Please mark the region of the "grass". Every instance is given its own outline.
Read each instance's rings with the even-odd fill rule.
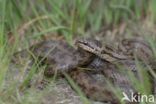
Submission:
[[[73,39],[78,36],[82,36],[87,35],[91,33],[96,33],[100,31],[104,27],[110,26],[112,31],[122,24],[131,21],[132,23],[136,22],[136,23],[140,22],[144,25],[148,24],[146,28],[153,31],[155,26],[156,20],[156,12],[155,10],[156,4],[155,0],[149,0],[151,1],[143,0],[122,0],[118,1],[114,0],[96,0],[98,1],[90,0],[48,0],[42,1],[44,0],[39,0],[36,2],[29,0],[0,0],[0,60],[1,58],[0,67],[0,95],[4,95],[0,99],[0,103],[3,104],[15,103],[16,104],[20,103],[24,104],[31,103],[40,103],[35,99],[40,99],[41,95],[35,92],[31,93],[29,89],[25,95],[21,96],[17,86],[18,81],[13,81],[10,85],[9,89],[5,89],[5,85],[7,85],[6,78],[8,76],[7,72],[9,71],[11,56],[15,51],[22,47],[26,47],[33,41],[40,40],[44,38],[49,36],[51,38],[56,35],[58,37],[62,36],[70,43],[72,43]],[[154,51],[154,55],[156,55],[155,40],[149,39],[148,41]],[[156,79],[156,76],[152,69],[150,70],[152,74]],[[140,90],[148,90],[146,86]],[[148,31],[146,35],[152,35]],[[31,77],[36,76],[32,74]],[[147,80],[147,84],[145,85],[149,85]],[[137,86],[140,87],[140,85]]]

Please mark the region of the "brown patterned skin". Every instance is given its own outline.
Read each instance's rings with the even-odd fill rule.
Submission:
[[[49,67],[45,72],[46,77],[47,76],[51,76],[54,74],[54,70],[66,72],[64,71],[69,71],[71,76],[75,81],[82,89],[86,95],[90,98],[94,100],[101,101],[108,101],[114,103],[118,102],[118,101],[114,94],[109,88],[109,86],[107,86],[106,79],[103,83],[96,81],[98,80],[94,78],[92,73],[83,71],[78,69],[77,67],[79,66],[83,66],[92,70],[96,70],[98,73],[102,71],[104,75],[113,85],[114,86],[119,87],[120,89],[128,94],[130,93],[129,91],[131,90],[135,92],[134,88],[132,86],[129,78],[123,73],[121,73],[115,65],[110,62],[113,60],[109,60],[110,58],[114,58],[113,62],[114,61],[120,62],[118,61],[122,59],[121,64],[124,65],[129,68],[132,73],[138,78],[137,71],[135,64],[135,62],[131,60],[125,60],[127,57],[121,54],[118,55],[112,51],[107,52],[103,53],[110,56],[111,57],[107,60],[106,57],[102,57],[99,55],[97,56],[100,56],[100,58],[96,58],[93,60],[94,55],[93,54],[97,55],[98,54],[102,54],[97,52],[104,52],[101,43],[92,39],[88,39],[84,41],[83,39],[81,40],[77,40],[75,44],[78,48],[79,46],[78,50],[77,50],[70,46],[65,42],[59,41],[45,41],[42,43],[37,44],[36,48],[34,50],[35,55],[41,57],[45,57],[46,59],[45,63],[53,67]],[[132,44],[130,48],[134,49],[139,47],[133,47],[137,44],[137,41]],[[45,55],[48,53],[49,49],[54,49],[48,54],[50,55]],[[87,64],[91,61],[93,61],[89,64]],[[141,44],[141,46],[145,46],[143,45]],[[129,40],[126,41],[130,42]]]
[[[121,54],[116,51],[109,46],[108,45],[106,46],[102,46],[100,42],[99,44],[99,41],[95,42],[95,40],[90,38],[88,39],[89,38],[85,39],[87,38],[83,38],[76,41],[77,46],[81,47],[82,49],[89,52],[94,54],[103,59],[108,61],[109,62],[118,61],[116,60],[121,60],[130,59],[131,57],[132,56],[128,56],[121,53]]]
[[[114,89],[115,91],[118,87],[121,91],[122,92],[124,92],[129,95],[131,90],[134,92],[135,92],[135,91],[132,85],[131,84],[129,77],[124,73],[125,71],[128,72],[125,70],[129,70],[133,74],[136,76],[137,73],[135,69],[135,71],[132,71],[134,67],[133,67],[134,65],[136,69],[135,63],[131,63],[131,66],[127,65],[125,66],[127,66],[131,69],[126,69],[123,71],[119,70],[119,68],[115,65],[111,63],[106,61],[99,58],[95,59],[89,66],[89,67],[95,69],[93,70],[98,70],[98,72],[101,71],[101,74],[102,72],[105,78],[105,80],[109,81],[109,82]],[[128,104],[132,104],[129,102],[125,103]],[[125,63],[121,63],[123,65],[125,65]],[[116,103],[119,104],[121,103]],[[125,60],[123,61],[125,62]],[[97,63],[98,63],[97,65],[96,63]],[[95,63],[96,65],[95,67]],[[111,93],[113,93],[112,91]],[[114,95],[113,97],[115,97]],[[114,99],[113,101],[115,101]]]
[[[41,62],[47,65],[48,65],[48,69],[45,70],[45,75],[47,76],[53,76],[56,71],[58,75],[59,74],[62,72],[67,72],[74,69],[79,66],[81,66],[87,64],[94,59],[94,55],[86,51],[83,51],[80,47],[78,50],[69,45],[67,42],[62,41],[48,40],[49,41],[44,41],[35,45],[33,45],[30,49],[34,54],[35,57],[40,58],[38,59],[43,61]]]
[[[104,46],[100,45],[93,45],[95,44],[94,39],[88,39],[82,38],[84,39],[80,39],[75,42],[79,45],[77,46],[81,47],[84,51],[85,50],[96,55],[102,59],[109,61],[107,62],[112,62],[120,60],[125,60],[134,59],[135,56],[133,55],[136,55],[138,59],[139,59],[148,63],[151,62],[151,58],[153,62],[153,58],[152,58],[154,53],[153,53],[151,48],[148,43],[144,40],[138,38],[132,39],[124,39],[119,43],[118,48],[119,49],[113,49],[111,46],[107,45]]]
[[[134,39],[123,39],[121,42],[121,43],[118,48],[120,49],[118,50],[124,54],[124,55],[134,57],[135,54],[137,58],[147,63],[148,65],[151,60],[152,59],[153,61],[153,52],[150,46],[146,41],[141,39],[136,38]]]
[[[109,87],[106,83],[108,79],[112,84],[112,85],[120,88],[124,91],[128,93],[130,89],[131,90],[135,91],[130,82],[130,81],[127,76],[119,71],[116,65],[112,64],[112,61],[124,60],[121,65],[125,65],[131,69],[129,70],[137,76],[136,67],[134,63],[135,62],[126,62],[126,61],[129,57],[126,56],[126,55],[114,53],[114,52],[110,50],[110,51],[103,50],[101,43],[97,41],[90,39],[86,41],[78,40],[75,43],[78,48],[79,49],[75,49],[67,44],[67,43],[63,41],[59,41],[51,40],[42,42],[35,45],[30,48],[30,49],[36,57],[37,57],[42,60],[42,63],[47,64],[49,69],[45,70],[45,75],[50,77],[51,75],[52,77],[56,70],[58,72],[56,73],[67,72],[68,72],[75,81],[81,88],[88,97],[94,100],[101,101],[106,101],[110,102],[114,104],[120,104],[118,100],[115,96],[113,92],[109,88]],[[95,73],[100,73],[102,72],[106,78],[103,82],[98,82],[98,81],[94,76]],[[91,69],[91,72],[85,71],[80,70],[78,67],[82,67],[86,68]],[[98,57],[94,58],[96,54]]]
[[[113,103],[117,102],[117,98],[115,98],[113,93],[111,91],[107,85],[106,87],[106,82],[104,83],[97,82],[97,80],[93,77],[91,73],[83,71],[76,67],[85,66],[89,64],[93,59],[95,56],[95,55],[83,49],[80,48],[83,48],[79,46],[80,44],[76,42],[75,44],[76,44],[78,48],[77,50],[70,46],[65,42],[61,41],[56,41],[50,40],[52,41],[45,41],[35,45],[30,48],[30,50],[34,53],[35,57],[37,57],[43,61],[42,63],[49,65],[45,71],[45,75],[49,77],[53,76],[56,70],[58,72],[56,73],[67,72],[68,72],[77,84],[81,87],[84,92],[90,99],[98,101],[106,101],[115,102]],[[96,47],[102,45],[98,41],[89,39],[90,42],[92,42],[92,44],[85,44],[86,46],[91,45],[88,47]],[[91,63],[90,66],[92,65]]]
[[[137,93],[131,81],[132,79],[128,77],[128,74],[126,74],[128,70],[133,74],[138,81],[140,80],[137,67],[136,66],[133,55],[136,54],[137,58],[138,58],[146,62],[148,62],[151,58],[153,54],[152,51],[145,41],[142,41],[134,39],[124,39],[122,45],[122,47],[119,47],[119,51],[124,53],[118,54],[112,51],[108,50],[107,51],[103,50],[105,48],[99,47],[86,47],[86,44],[90,44],[91,42],[92,41],[87,42],[89,41],[80,40],[78,41],[81,47],[85,47],[83,49],[93,53],[100,57],[101,58],[95,58],[92,63],[91,62],[87,68],[91,68],[91,70],[96,72],[100,72],[102,71],[105,77],[109,79],[108,80],[112,82],[113,86],[115,86],[119,88],[123,91],[130,96],[131,92],[129,91],[134,91],[132,92]],[[84,93],[90,96],[89,97],[93,99],[94,98],[97,100],[109,101],[112,102],[109,98],[112,98],[113,100],[114,96],[112,97],[113,93],[107,89],[102,89],[105,88],[106,88],[107,84],[103,83],[104,84],[98,83],[97,82],[95,87],[91,83],[89,86],[87,81],[85,85],[81,80],[82,80],[82,76],[80,74],[81,78],[80,79],[76,78],[78,79],[75,78],[76,82],[80,82],[78,84],[81,86],[83,85],[83,87],[81,87],[85,91],[89,91]],[[120,68],[113,64],[118,64],[123,66],[126,68],[122,71],[124,72],[119,71]],[[105,91],[108,91],[109,93],[110,94],[104,93],[103,94],[106,94],[106,96],[101,94]],[[151,82],[151,89],[153,89],[153,82],[150,78]],[[99,94],[98,98],[95,97],[94,94],[95,96],[97,91]],[[106,56],[103,56],[107,53],[110,57],[111,58],[107,58]],[[88,89],[96,89],[96,91],[91,91]],[[89,79],[84,77],[83,79]],[[130,102],[126,102],[129,104],[131,104]],[[112,61],[112,58],[116,58],[114,59]],[[132,102],[132,104],[134,104],[134,102]],[[102,53],[103,51],[104,53],[104,54]],[[78,81],[80,80],[81,82]],[[86,87],[84,87],[85,86],[86,84]]]
[[[151,69],[152,70],[156,73],[156,62],[155,58],[154,53],[150,45],[145,40],[138,38],[133,38],[131,39],[123,39],[120,45],[119,46],[119,51],[121,51],[124,55],[128,55],[134,57],[135,54],[136,57],[137,58],[147,64]],[[154,79],[153,81],[154,85],[152,86],[154,86],[154,90],[153,93],[154,91],[156,96],[156,79],[152,76],[154,75],[149,75]]]
[[[112,91],[107,84],[106,80],[100,81],[96,80],[99,78],[96,79],[95,72],[94,74],[88,71],[80,70],[81,69],[77,69],[75,70],[70,72],[69,74],[71,77],[80,88],[87,97],[95,101],[107,102],[111,102],[113,104],[119,104],[119,102],[115,95]]]
[[[94,73],[103,73],[104,77],[104,79],[102,80],[109,81],[109,82],[114,89],[115,91],[118,87],[121,91],[121,92],[125,92],[130,98],[131,95],[131,91],[132,91],[136,94],[138,93],[135,86],[134,82],[134,78],[139,82],[141,82],[142,79],[141,78],[138,70],[136,66],[136,63],[132,60],[123,60],[117,63],[117,65],[111,63],[100,58],[97,58],[93,60],[93,62],[86,67],[90,69],[90,70],[94,70]],[[104,83],[104,81],[101,85],[101,83],[96,83],[95,89],[97,89],[97,92],[100,92],[98,97],[98,101],[99,99],[103,99],[103,101],[108,101],[112,103],[117,102],[118,102],[118,100],[114,94],[112,88],[111,91],[103,88],[109,88],[108,83]],[[153,80],[150,76],[149,79],[151,86],[148,86],[149,90],[150,88],[153,93],[153,89],[154,83],[153,85]],[[108,93],[103,93],[104,94],[105,94],[108,96],[106,98],[103,94],[101,93],[107,90],[109,92],[109,96]],[[126,104],[137,104],[139,103],[133,102],[126,102]],[[94,92],[93,92],[89,95],[91,98],[94,97]],[[134,76],[132,79],[130,75],[129,77],[128,71],[129,72]],[[91,83],[88,88],[91,89],[93,87]],[[123,66],[122,68],[124,69],[119,68],[118,65]],[[113,100],[107,99],[110,97],[115,100]],[[86,90],[84,91],[90,91],[88,90],[84,89]],[[148,73],[147,69],[145,72],[147,72]],[[98,80],[97,78],[96,81]],[[87,84],[82,84],[85,85]],[[113,95],[115,96],[110,96]],[[119,104],[121,103],[116,103]],[[91,72],[90,74],[92,74]],[[147,74],[149,75],[151,74]],[[76,82],[78,82],[77,80]]]
[[[132,91],[137,94],[137,91],[134,89],[136,89],[132,83],[131,80],[130,76],[128,76],[127,71],[129,71],[139,82],[140,80],[139,75],[134,61],[130,60],[128,60],[120,62],[120,65],[125,66],[124,69],[125,70],[119,70],[119,68],[115,65],[111,63],[100,58],[95,58],[89,65],[84,68],[87,68],[91,70],[83,70],[77,69],[70,72],[69,74],[80,87],[80,88],[87,96],[89,98],[96,101],[109,102],[112,104],[120,104],[120,102],[113,91],[114,90],[116,91],[117,87],[118,88],[122,91],[119,93],[125,92],[130,98],[131,94],[131,90]],[[136,102],[126,102],[126,104],[139,104]],[[102,77],[97,77],[97,75],[101,75]],[[103,73],[103,77],[102,74],[101,73]],[[152,85],[151,88],[152,90]]]

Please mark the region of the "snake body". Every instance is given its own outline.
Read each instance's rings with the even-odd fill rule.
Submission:
[[[129,91],[131,90],[135,92],[137,92],[136,91],[131,82],[129,76],[124,73],[121,72],[115,63],[117,63],[120,65],[124,66],[124,72],[130,71],[139,81],[138,72],[135,63],[132,57],[134,56],[128,54],[128,55],[124,53],[126,49],[128,50],[129,48],[125,48],[121,47],[119,50],[124,52],[121,54],[117,53],[107,47],[108,48],[104,48],[100,42],[96,40],[92,39],[82,39],[76,41],[75,44],[77,47],[77,49],[70,46],[67,42],[63,41],[58,41],[54,40],[44,41],[34,45],[30,48],[30,50],[37,59],[48,66],[44,73],[46,77],[47,76],[50,77],[54,75],[54,73],[62,74],[63,73],[68,73],[79,86],[86,95],[89,98],[97,101],[110,102],[113,104],[120,104],[118,99],[113,91],[114,90],[109,88],[113,87],[117,87],[128,94],[129,96]],[[138,44],[135,40],[135,44],[131,44],[131,46],[132,50],[137,50],[135,49],[143,50],[138,46],[137,48],[132,46]],[[95,75],[102,75],[103,77],[102,81],[98,81],[98,79]],[[146,56],[151,54],[151,49],[150,51],[148,47],[148,51],[143,52],[142,54],[146,53]],[[147,46],[139,42],[139,43],[142,49],[142,46],[147,47]],[[85,68],[90,70],[83,70],[79,68]],[[133,101],[133,103],[127,102],[127,104],[135,104]],[[124,45],[128,45],[130,44],[126,44]],[[141,51],[137,51],[138,53]]]

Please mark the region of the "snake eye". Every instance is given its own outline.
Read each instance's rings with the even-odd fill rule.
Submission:
[[[83,42],[84,45],[88,45],[88,42]]]

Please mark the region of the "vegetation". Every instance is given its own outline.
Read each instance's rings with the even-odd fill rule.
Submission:
[[[147,30],[145,34],[149,35],[153,34],[153,31],[155,27],[156,19],[156,1],[154,0],[93,0],[36,0],[38,1],[32,0],[0,0],[0,60],[1,58],[0,65],[0,103],[5,104],[16,103],[14,104],[40,103],[39,99],[43,96],[46,91],[39,94],[31,89],[28,90],[21,96],[19,89],[17,87],[19,81],[11,79],[11,84],[8,85],[7,80],[6,82],[6,77],[12,78],[10,74],[6,74],[9,70],[11,58],[12,54],[20,48],[24,46],[24,47],[28,47],[31,43],[37,40],[40,40],[44,38],[56,36],[65,38],[69,43],[72,42],[73,38],[79,35],[87,35],[91,33],[96,33],[100,31],[105,27],[110,27],[110,31],[121,25],[126,23],[126,24],[130,23],[132,27],[137,24],[140,24],[146,26]],[[153,38],[147,39],[156,54],[156,51]],[[24,82],[31,77],[35,77],[34,72],[33,72],[22,82]],[[151,70],[152,75],[156,77],[155,73]],[[147,79],[145,79],[146,85],[149,85]],[[144,87],[140,90],[149,90]],[[85,98],[84,102],[88,103]],[[24,72],[20,69],[21,73]],[[141,86],[137,86],[138,88]]]

